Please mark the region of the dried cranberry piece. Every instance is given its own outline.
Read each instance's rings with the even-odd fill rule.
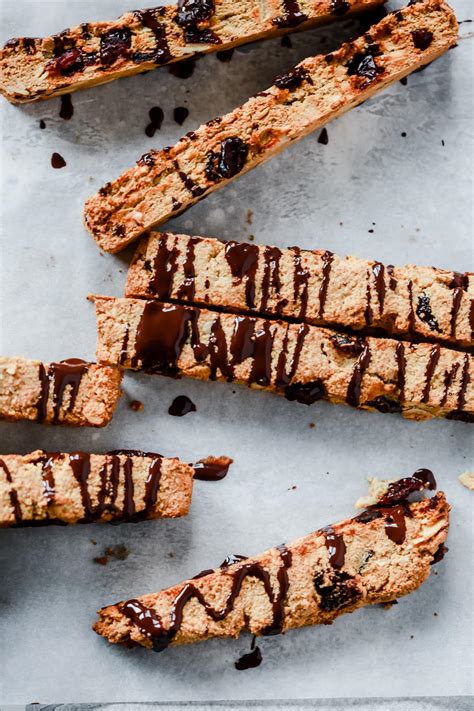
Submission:
[[[433,34],[429,30],[423,29],[416,29],[411,32],[413,41],[415,48],[423,51],[427,49],[430,45],[433,39]]]
[[[76,49],[72,49],[66,51],[53,62],[54,67],[57,72],[63,75],[69,75],[77,71],[82,71],[84,66],[81,50]]]
[[[308,405],[308,406],[325,397],[325,389],[321,379],[306,383],[296,383],[286,386],[285,391],[285,398],[290,401],[296,401],[302,404]]]
[[[312,84],[313,84],[311,77],[303,67],[298,67],[283,75],[278,75],[274,80],[274,84],[280,88],[292,90],[299,87],[302,83],[305,80]]]
[[[375,62],[374,56],[371,54],[356,53],[347,65],[347,69],[349,76],[356,75],[365,79],[370,83],[376,79],[379,69]]]
[[[248,153],[248,146],[240,137],[231,137],[221,142],[220,154],[210,151],[207,157],[207,164],[205,170],[208,179],[216,181],[221,177],[229,179],[238,174],[244,166]]]
[[[196,23],[205,21],[210,19],[215,12],[215,0],[179,0],[178,7],[178,12],[175,18],[176,23],[182,27],[187,27],[195,25]]]
[[[101,36],[100,45],[100,58],[103,65],[109,66],[113,64],[121,58],[127,58],[129,53],[128,51],[131,45],[131,31],[127,28],[123,28],[116,30],[112,30]]]
[[[351,337],[345,334],[337,333],[331,336],[330,339],[334,346],[343,353],[348,356],[356,356],[360,355],[364,348],[365,344],[364,340],[359,337]]]

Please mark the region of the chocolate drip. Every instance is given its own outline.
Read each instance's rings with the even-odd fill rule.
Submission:
[[[169,73],[178,78],[185,79],[191,77],[194,72],[196,64],[196,58],[191,57],[188,59],[182,60],[171,64],[168,69]]]
[[[22,520],[22,513],[17,491],[13,487],[9,493],[10,502],[13,510],[15,521],[18,525]],[[0,458],[0,468],[5,472],[6,479],[9,484],[13,484],[11,473],[8,468],[4,460]]]
[[[244,243],[238,243],[234,241],[229,241],[225,247],[225,256],[231,270],[233,277],[241,281],[245,278],[246,305],[251,309],[255,309],[255,280],[258,263],[259,250],[256,246]]]
[[[149,115],[150,123],[146,126],[145,131],[146,135],[151,138],[155,135],[156,131],[161,129],[161,126],[164,119],[164,113],[161,107],[157,106],[153,106],[149,111]],[[140,160],[146,163],[145,155]],[[154,164],[154,160],[152,164]]]
[[[62,455],[58,453],[44,453],[38,460],[42,465],[42,472],[43,496],[46,502],[47,506],[53,502],[56,494],[55,487],[55,482],[52,468],[55,461],[61,458]]]
[[[445,371],[444,380],[444,384],[445,388],[443,396],[439,406],[444,406],[446,403],[449,391],[450,388],[456,376],[459,369],[459,363],[454,363],[450,371]]]
[[[253,362],[249,378],[249,384],[255,383],[266,388],[271,383],[272,367],[272,354],[274,334],[272,332],[270,323],[265,321],[260,329],[256,331],[253,338],[254,344],[254,349]]]
[[[181,0],[178,4],[178,12],[175,17],[175,21],[184,31],[184,37],[186,42],[195,43],[201,43],[220,44],[221,40],[217,35],[208,28],[200,29],[197,24],[210,21],[215,12],[215,0]]]
[[[413,284],[411,280],[410,280],[407,287],[408,291],[409,303],[408,326],[409,332],[414,332],[415,328],[415,316],[413,302]]]
[[[385,532],[389,539],[399,546],[404,542],[406,534],[405,508],[401,505],[394,506],[396,507],[388,509],[385,521]]]
[[[300,320],[304,320],[306,315],[308,300],[308,292],[309,272],[302,266],[301,251],[298,247],[292,247],[294,266],[293,277],[293,298],[296,305],[300,300],[301,306],[297,318]]]
[[[396,347],[397,375],[397,386],[399,390],[399,400],[403,402],[405,395],[406,367],[405,350],[404,343],[399,342]]]
[[[160,299],[169,298],[172,293],[173,282],[178,255],[178,251],[176,247],[168,248],[168,244],[169,235],[165,233],[160,236],[151,279],[149,285],[149,290]]]
[[[254,351],[254,337],[255,319],[243,316],[236,316],[234,322],[234,328],[231,340],[230,349],[232,370],[237,365],[244,361],[248,358],[253,357]]]
[[[330,336],[330,340],[336,349],[345,355],[350,357],[353,356],[359,356],[363,350],[365,345],[365,341],[359,337],[351,337],[346,334],[340,333],[336,333]]]
[[[373,318],[373,311],[371,305],[371,298],[370,275],[370,271],[367,270],[366,277],[366,304],[364,314],[365,321],[366,325],[371,325]]]
[[[233,460],[227,457],[208,457],[192,465],[194,469],[194,479],[206,481],[218,481],[224,478],[227,474],[230,466]]]
[[[71,98],[71,94],[65,94],[60,97],[61,102],[59,115],[62,119],[66,120],[70,120],[74,113],[74,109]]]
[[[450,329],[450,333],[451,337],[455,337],[456,332],[456,328],[457,318],[461,304],[463,289],[460,287],[458,287],[453,290],[453,295],[451,313]]]
[[[365,372],[370,362],[371,356],[370,347],[368,343],[366,343],[363,350],[354,366],[348,388],[347,392],[346,401],[348,404],[354,407],[358,407],[360,403],[361,384]]]
[[[55,169],[61,169],[65,167],[66,165],[66,161],[59,153],[55,152],[52,154],[51,161],[51,166]]]
[[[379,305],[379,316],[382,316],[384,308],[385,297],[386,291],[384,273],[384,265],[379,262],[375,262],[371,268],[374,276],[376,289]]]
[[[390,290],[395,291],[398,283],[394,276],[393,277],[394,271],[394,266],[392,265],[387,265],[386,267],[388,275],[389,275],[389,286]]]
[[[197,198],[201,196],[205,193],[205,188],[201,187],[195,183],[193,179],[184,172],[179,170],[176,162],[178,174],[183,183],[186,188],[191,194],[193,198]]]
[[[411,32],[412,37],[414,46],[418,49],[422,51],[426,50],[430,45],[433,39],[433,35],[431,31],[424,29],[416,29]]]
[[[410,477],[406,477],[392,483],[390,483],[386,492],[375,506],[392,506],[406,500],[411,493],[425,489],[435,490],[437,485],[432,471],[427,469],[419,469]]]
[[[307,15],[301,11],[297,0],[281,0],[282,14],[272,19],[272,24],[276,25],[279,28],[286,28],[295,27],[307,20]]]
[[[218,154],[211,150],[207,156],[207,163],[205,168],[205,172],[208,179],[216,182],[222,178],[226,179],[230,179],[242,171],[248,155],[248,146],[238,135],[224,139],[221,143],[220,150]],[[213,125],[209,121],[207,125]],[[214,118],[213,122],[218,120]]]
[[[248,653],[243,655],[236,661],[234,665],[237,670],[245,670],[258,667],[262,661],[262,654],[260,648],[256,644],[256,639],[255,634],[252,639],[251,647],[251,651]]]
[[[321,530],[324,535],[326,547],[329,553],[329,563],[335,568],[340,568],[344,565],[346,548],[343,536],[337,533],[331,527],[327,527]]]
[[[246,556],[238,554],[229,554],[219,566],[219,568],[223,569],[228,568],[228,567],[244,560],[248,560],[248,556]]]
[[[152,51],[144,53],[138,51],[132,55],[132,60],[136,63],[146,62],[151,61],[157,64],[164,64],[168,62],[173,58],[170,52],[166,36],[166,30],[164,25],[157,20],[163,13],[165,8],[159,7],[157,8],[139,11],[134,11],[135,18],[145,27],[151,30],[155,39],[155,47]]]
[[[275,383],[278,388],[285,388],[289,386],[296,374],[304,344],[305,338],[310,328],[305,324],[300,324],[298,328],[298,334],[292,360],[289,370],[286,370],[289,340],[290,326],[287,326],[282,348],[277,362]],[[287,399],[299,399],[290,397]],[[297,384],[301,387],[303,384]]]
[[[94,509],[92,505],[88,484],[88,479],[90,475],[91,468],[90,463],[90,455],[83,452],[74,452],[69,455],[69,462],[75,478],[79,485],[81,493],[82,504],[84,509],[84,521],[88,522],[94,520]]]
[[[471,333],[471,337],[474,337],[474,299],[471,299],[470,303],[469,314],[469,321]]]
[[[430,330],[434,331],[441,332],[439,326],[438,322],[435,318],[433,314],[431,309],[431,305],[429,296],[424,292],[422,295],[418,297],[418,303],[416,309],[416,313],[419,319],[424,322],[429,326]]]
[[[432,379],[434,372],[439,360],[441,352],[440,346],[437,343],[431,350],[425,373],[425,385],[423,390],[421,402],[426,403],[428,402],[431,386]]]
[[[135,513],[134,491],[133,472],[133,462],[131,458],[127,457],[123,465],[124,479],[124,492],[123,513],[124,519],[132,520]]]
[[[321,318],[324,313],[325,304],[326,302],[331,270],[333,259],[333,253],[329,251],[325,251],[322,258],[323,264],[322,276],[322,280],[319,289],[319,317]]]
[[[209,356],[210,360],[210,373],[209,378],[214,381],[217,377],[217,371],[220,370],[222,376],[228,380],[229,382],[233,380],[233,369],[228,359],[227,344],[225,333],[219,316],[217,316],[211,327],[211,331],[208,343]]]
[[[140,364],[143,369],[168,375],[176,376],[179,370],[177,363],[189,333],[189,324],[196,319],[196,313],[194,309],[173,305],[167,305],[147,300],[137,330],[135,342],[135,355],[131,362],[131,367],[135,368]]]
[[[173,401],[168,410],[168,413],[172,416],[178,417],[182,417],[190,413],[196,411],[196,407],[194,403],[186,396],[177,396]]]
[[[276,76],[273,83],[278,87],[282,89],[294,90],[300,86],[306,79],[312,86],[313,82],[312,79],[308,72],[302,66],[298,66],[286,74]]]
[[[465,396],[468,385],[470,381],[469,366],[469,355],[465,353],[464,360],[463,371],[461,384],[458,397],[458,401],[457,406],[459,411],[463,411],[465,404]]]
[[[264,313],[267,309],[270,296],[270,289],[273,289],[276,294],[280,294],[281,288],[281,283],[279,271],[279,267],[282,253],[280,249],[267,246],[264,251],[263,258],[262,296],[260,306],[260,311]],[[281,301],[276,308],[277,313],[279,312],[281,305]]]
[[[350,2],[347,0],[331,0],[331,6],[330,8],[332,13],[336,15],[343,15],[350,10]]]
[[[66,388],[70,388],[70,401],[66,412],[71,412],[74,407],[78,393],[82,378],[89,368],[89,364],[82,360],[78,359],[70,359],[55,363],[51,363],[48,368],[47,372],[42,364],[40,364],[39,371],[39,376],[41,387],[40,396],[36,405],[38,411],[37,422],[43,422],[47,417],[47,409],[51,383],[53,384],[53,393],[52,397],[53,411],[53,415],[52,422],[57,422],[59,418],[65,392]]]
[[[185,584],[175,598],[171,607],[169,625],[167,629],[163,626],[162,619],[154,609],[145,606],[139,600],[133,599],[121,604],[120,610],[140,631],[144,635],[151,640],[155,651],[160,652],[167,648],[181,628],[183,622],[184,608],[189,600],[196,599],[204,609],[206,613],[213,621],[218,622],[224,620],[233,609],[236,600],[241,590],[244,580],[248,577],[255,577],[263,583],[264,590],[272,606],[272,623],[262,631],[263,635],[272,635],[281,632],[284,620],[284,601],[289,587],[287,568],[291,566],[292,560],[291,551],[282,545],[279,549],[281,563],[277,576],[279,590],[274,594],[270,575],[260,563],[256,562],[244,563],[223,574],[228,576],[231,580],[231,589],[222,608],[216,609],[205,599],[204,595],[191,580]]]

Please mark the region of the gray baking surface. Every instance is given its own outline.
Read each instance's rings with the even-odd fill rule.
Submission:
[[[103,451],[124,447],[158,451],[192,461],[208,454],[228,454],[236,460],[227,478],[220,483],[196,482],[191,515],[181,520],[110,526],[1,530],[1,703],[155,701],[467,696],[472,692],[472,494],[458,482],[458,475],[471,468],[472,430],[464,423],[435,420],[422,423],[320,403],[309,408],[272,395],[233,386],[137,374],[124,377],[124,394],[112,424],[103,430],[56,428],[25,423],[0,425],[0,452],[26,452],[34,449]],[[308,54],[327,51],[357,31],[357,22],[336,29],[332,27],[293,36],[293,49],[281,47],[279,39],[237,50],[229,64],[210,56],[199,60],[193,77],[182,81],[164,69],[73,95],[74,116],[68,123],[59,117],[59,99],[19,108],[0,101],[2,128],[2,352],[49,360],[74,357],[94,358],[95,342],[94,310],[87,293],[121,295],[131,250],[118,256],[102,255],[81,224],[83,201],[107,180],[116,177],[150,147],[163,147],[204,121],[233,108]],[[252,234],[257,242],[327,249],[398,264],[413,262],[464,271],[472,268],[472,24],[462,24],[459,46],[403,85],[398,84],[328,126],[329,144],[321,145],[314,134],[169,223],[169,230],[244,240]],[[229,553],[253,554],[353,514],[354,501],[366,490],[366,475],[405,476],[420,467],[432,468],[453,506],[448,555],[423,587],[388,611],[376,606],[338,619],[332,626],[300,630],[260,641],[264,663],[257,669],[237,673],[233,662],[249,648],[250,637],[174,649],[162,654],[111,646],[91,631],[97,607],[165,587],[219,562]],[[14,35],[46,35],[82,21],[113,18],[130,7],[130,0],[34,1],[2,2],[1,42]],[[166,414],[173,397],[185,393],[197,404],[197,412],[180,419]],[[130,557],[103,567],[92,562],[109,544],[126,544]],[[150,140],[144,133],[150,107],[161,106],[166,114],[162,129]],[[452,0],[461,20],[472,18],[471,0]],[[173,108],[186,105],[191,113],[182,128],[173,122]],[[49,161],[54,150],[68,162],[65,169],[53,171]],[[129,408],[130,399],[142,400],[146,410],[136,413]]]

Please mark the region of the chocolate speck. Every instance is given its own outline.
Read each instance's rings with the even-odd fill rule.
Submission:
[[[44,120],[40,120],[39,123],[39,125],[40,129],[44,129],[46,128],[46,124]]]
[[[402,77],[404,78],[400,79],[400,83],[404,86],[406,86],[408,82],[408,81],[407,77]]]
[[[407,133],[406,132],[402,132],[401,135],[401,137],[405,138],[407,135]]]
[[[146,126],[145,130],[145,134],[149,137],[153,137],[156,131],[160,129],[164,118],[164,114],[162,108],[158,107],[152,107],[149,112],[150,123]]]
[[[329,141],[327,129],[323,128],[318,138],[318,143],[325,145],[327,145]]]
[[[60,97],[61,102],[59,115],[62,119],[66,120],[70,120],[74,113],[74,109],[71,98],[71,94],[65,94]]]
[[[54,152],[52,155],[51,159],[51,163],[52,167],[56,169],[60,169],[66,166],[66,162],[62,156],[58,153]]]
[[[174,109],[173,116],[174,120],[177,124],[182,125],[188,116],[189,114],[189,110],[185,107],[177,107]]]
[[[288,48],[292,48],[293,45],[292,44],[291,37],[288,35],[286,35],[282,37],[281,42],[281,46],[284,47]]]

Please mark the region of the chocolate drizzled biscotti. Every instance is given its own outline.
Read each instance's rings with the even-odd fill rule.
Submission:
[[[178,377],[182,375],[203,379],[231,381],[284,394],[288,398],[308,405],[320,399],[383,412],[401,412],[405,417],[419,420],[437,416],[472,421],[474,417],[474,359],[471,355],[442,347],[438,344],[398,342],[387,338],[357,338],[320,327],[210,311],[196,307],[125,298],[95,297],[98,332],[97,360],[102,363]]]
[[[160,224],[227,182],[273,156],[291,143],[364,101],[373,94],[440,56],[456,43],[457,23],[452,10],[443,0],[425,0],[393,13],[371,28],[369,32],[351,43],[345,44],[336,52],[306,59],[286,75],[277,77],[273,86],[253,97],[229,114],[212,120],[184,137],[173,147],[145,154],[136,165],[114,181],[107,184],[88,200],[85,209],[85,224],[103,250],[117,252],[153,226]]]
[[[296,28],[304,29],[382,5],[386,0],[303,0],[263,0],[182,0],[178,4],[127,12],[114,22],[85,23],[46,38],[15,38],[8,41],[0,53],[0,92],[13,103],[28,102],[105,83],[115,79],[151,70],[159,66],[191,57],[198,54],[225,50],[245,43],[286,33]]]
[[[288,249],[200,237],[162,233],[151,233],[142,240],[131,264],[127,278],[126,297],[154,298],[205,305],[241,312],[256,312],[271,316],[289,318],[317,325],[332,325],[365,331],[380,330],[389,335],[403,336],[409,340],[431,340],[466,349],[474,346],[474,275],[412,265],[396,267],[350,256],[342,258],[328,251],[304,250],[295,247]]]
[[[417,589],[429,575],[431,565],[442,558],[449,524],[449,507],[443,493],[410,505],[401,497],[424,485],[417,477],[432,474],[423,469],[411,479],[407,478],[396,484],[380,503],[356,517],[325,528],[289,544],[274,548],[258,556],[242,560],[213,571],[207,571],[167,590],[101,608],[94,630],[112,643],[137,644],[160,652],[168,646],[196,642],[215,637],[237,637],[243,630],[258,635],[272,635],[308,625],[329,624],[340,615],[370,604],[390,602]]]
[[[188,513],[191,501],[194,471],[193,467],[177,459],[165,458],[158,454],[123,450],[102,455],[81,452],[65,453],[37,451],[26,455],[0,455],[0,527],[57,523],[73,524],[87,522],[130,521],[184,516]]]
[[[28,360],[18,357],[0,357],[0,419],[15,420],[32,420],[46,423],[101,427],[106,425],[111,419],[121,393],[120,386],[122,375],[118,369],[76,359],[65,360],[58,363],[45,364],[35,360]]]

